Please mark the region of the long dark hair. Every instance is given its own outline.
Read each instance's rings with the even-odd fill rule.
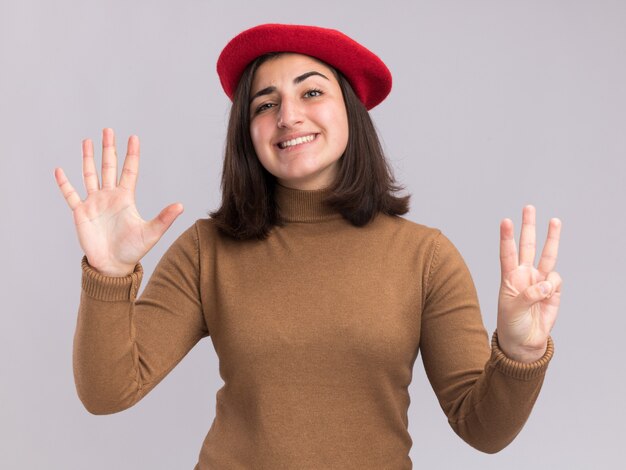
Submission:
[[[263,167],[256,154],[250,134],[250,117],[249,100],[254,73],[261,64],[267,60],[283,53],[277,52],[260,56],[247,66],[240,80],[234,96],[229,118],[223,169],[221,181],[222,197],[221,208],[209,213],[220,232],[240,240],[266,238],[272,227],[284,225],[274,198],[276,178]],[[323,63],[332,70],[339,83],[347,110],[348,124],[348,141],[344,154],[340,157],[337,175],[329,187],[329,194],[324,203],[338,212],[355,226],[363,226],[370,222],[379,211],[389,215],[401,215],[408,212],[410,195],[396,196],[392,194],[405,188],[396,184],[392,170],[385,157],[374,125],[366,108],[356,95],[348,81],[342,73],[329,65]]]

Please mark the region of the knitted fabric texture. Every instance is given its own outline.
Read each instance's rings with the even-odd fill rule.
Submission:
[[[215,414],[199,454],[196,469],[410,469],[412,440],[408,431],[409,386],[412,380],[414,363],[419,353],[428,379],[451,428],[470,445],[484,452],[497,452],[511,442],[528,419],[554,350],[551,338],[544,358],[526,365],[505,357],[494,333],[491,345],[483,324],[475,288],[467,266],[450,240],[440,230],[381,213],[366,226],[356,227],[322,204],[326,190],[304,191],[278,186],[275,198],[288,223],[274,228],[266,240],[238,241],[220,235],[211,219],[199,219],[179,236],[161,258],[143,292],[137,296],[143,273],[140,263],[128,277],[108,277],[99,274],[82,258],[82,289],[74,345],[74,370],[78,396],[92,414],[115,413],[133,406],[154,389],[200,340],[209,337],[215,347],[223,386],[217,391]],[[427,427],[429,423],[417,416],[412,426]]]

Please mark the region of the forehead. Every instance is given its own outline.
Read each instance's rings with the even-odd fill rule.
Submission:
[[[269,82],[283,78],[291,79],[305,72],[312,71],[318,71],[322,73],[331,80],[335,81],[332,69],[323,62],[318,59],[307,55],[295,53],[282,53],[278,56],[269,58],[258,67],[254,74],[252,83],[253,87],[269,85]]]

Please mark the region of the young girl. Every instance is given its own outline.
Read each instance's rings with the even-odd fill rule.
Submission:
[[[440,230],[406,220],[409,196],[393,195],[398,191],[368,112],[385,98],[391,89],[391,73],[377,56],[339,31],[311,26],[268,24],[245,30],[229,42],[218,59],[217,70],[223,87],[232,102],[223,170],[221,207],[185,230],[161,258],[140,298],[136,298],[143,274],[140,262],[183,210],[180,204],[169,205],[153,221],[143,222],[133,202],[139,162],[139,139],[131,135],[122,173],[118,183],[113,130],[103,129],[102,186],[96,174],[91,140],[83,141],[83,175],[88,198],[82,202],[60,168],[54,171],[57,183],[71,208],[82,249],[82,289],[74,347],[74,372],[79,397],[92,414],[109,414],[131,407],[153,389],[200,339],[210,335],[217,354],[224,386],[217,393],[216,415],[203,444],[196,469],[411,469],[408,423],[409,387],[418,350],[431,384],[453,430],[471,446],[488,453],[499,452],[522,430],[540,390],[554,348],[549,334],[557,317],[562,279],[555,270],[561,221],[552,218],[539,264],[535,269],[535,208],[524,207],[518,257],[512,221],[505,218],[500,225],[501,282],[496,329],[489,344],[472,278],[458,250]]]

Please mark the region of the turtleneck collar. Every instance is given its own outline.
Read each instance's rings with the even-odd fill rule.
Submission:
[[[275,190],[275,199],[283,219],[288,222],[316,222],[338,218],[342,218],[341,214],[333,209],[323,204],[323,199],[331,192],[326,188],[315,190],[305,190],[289,188],[276,183]]]

